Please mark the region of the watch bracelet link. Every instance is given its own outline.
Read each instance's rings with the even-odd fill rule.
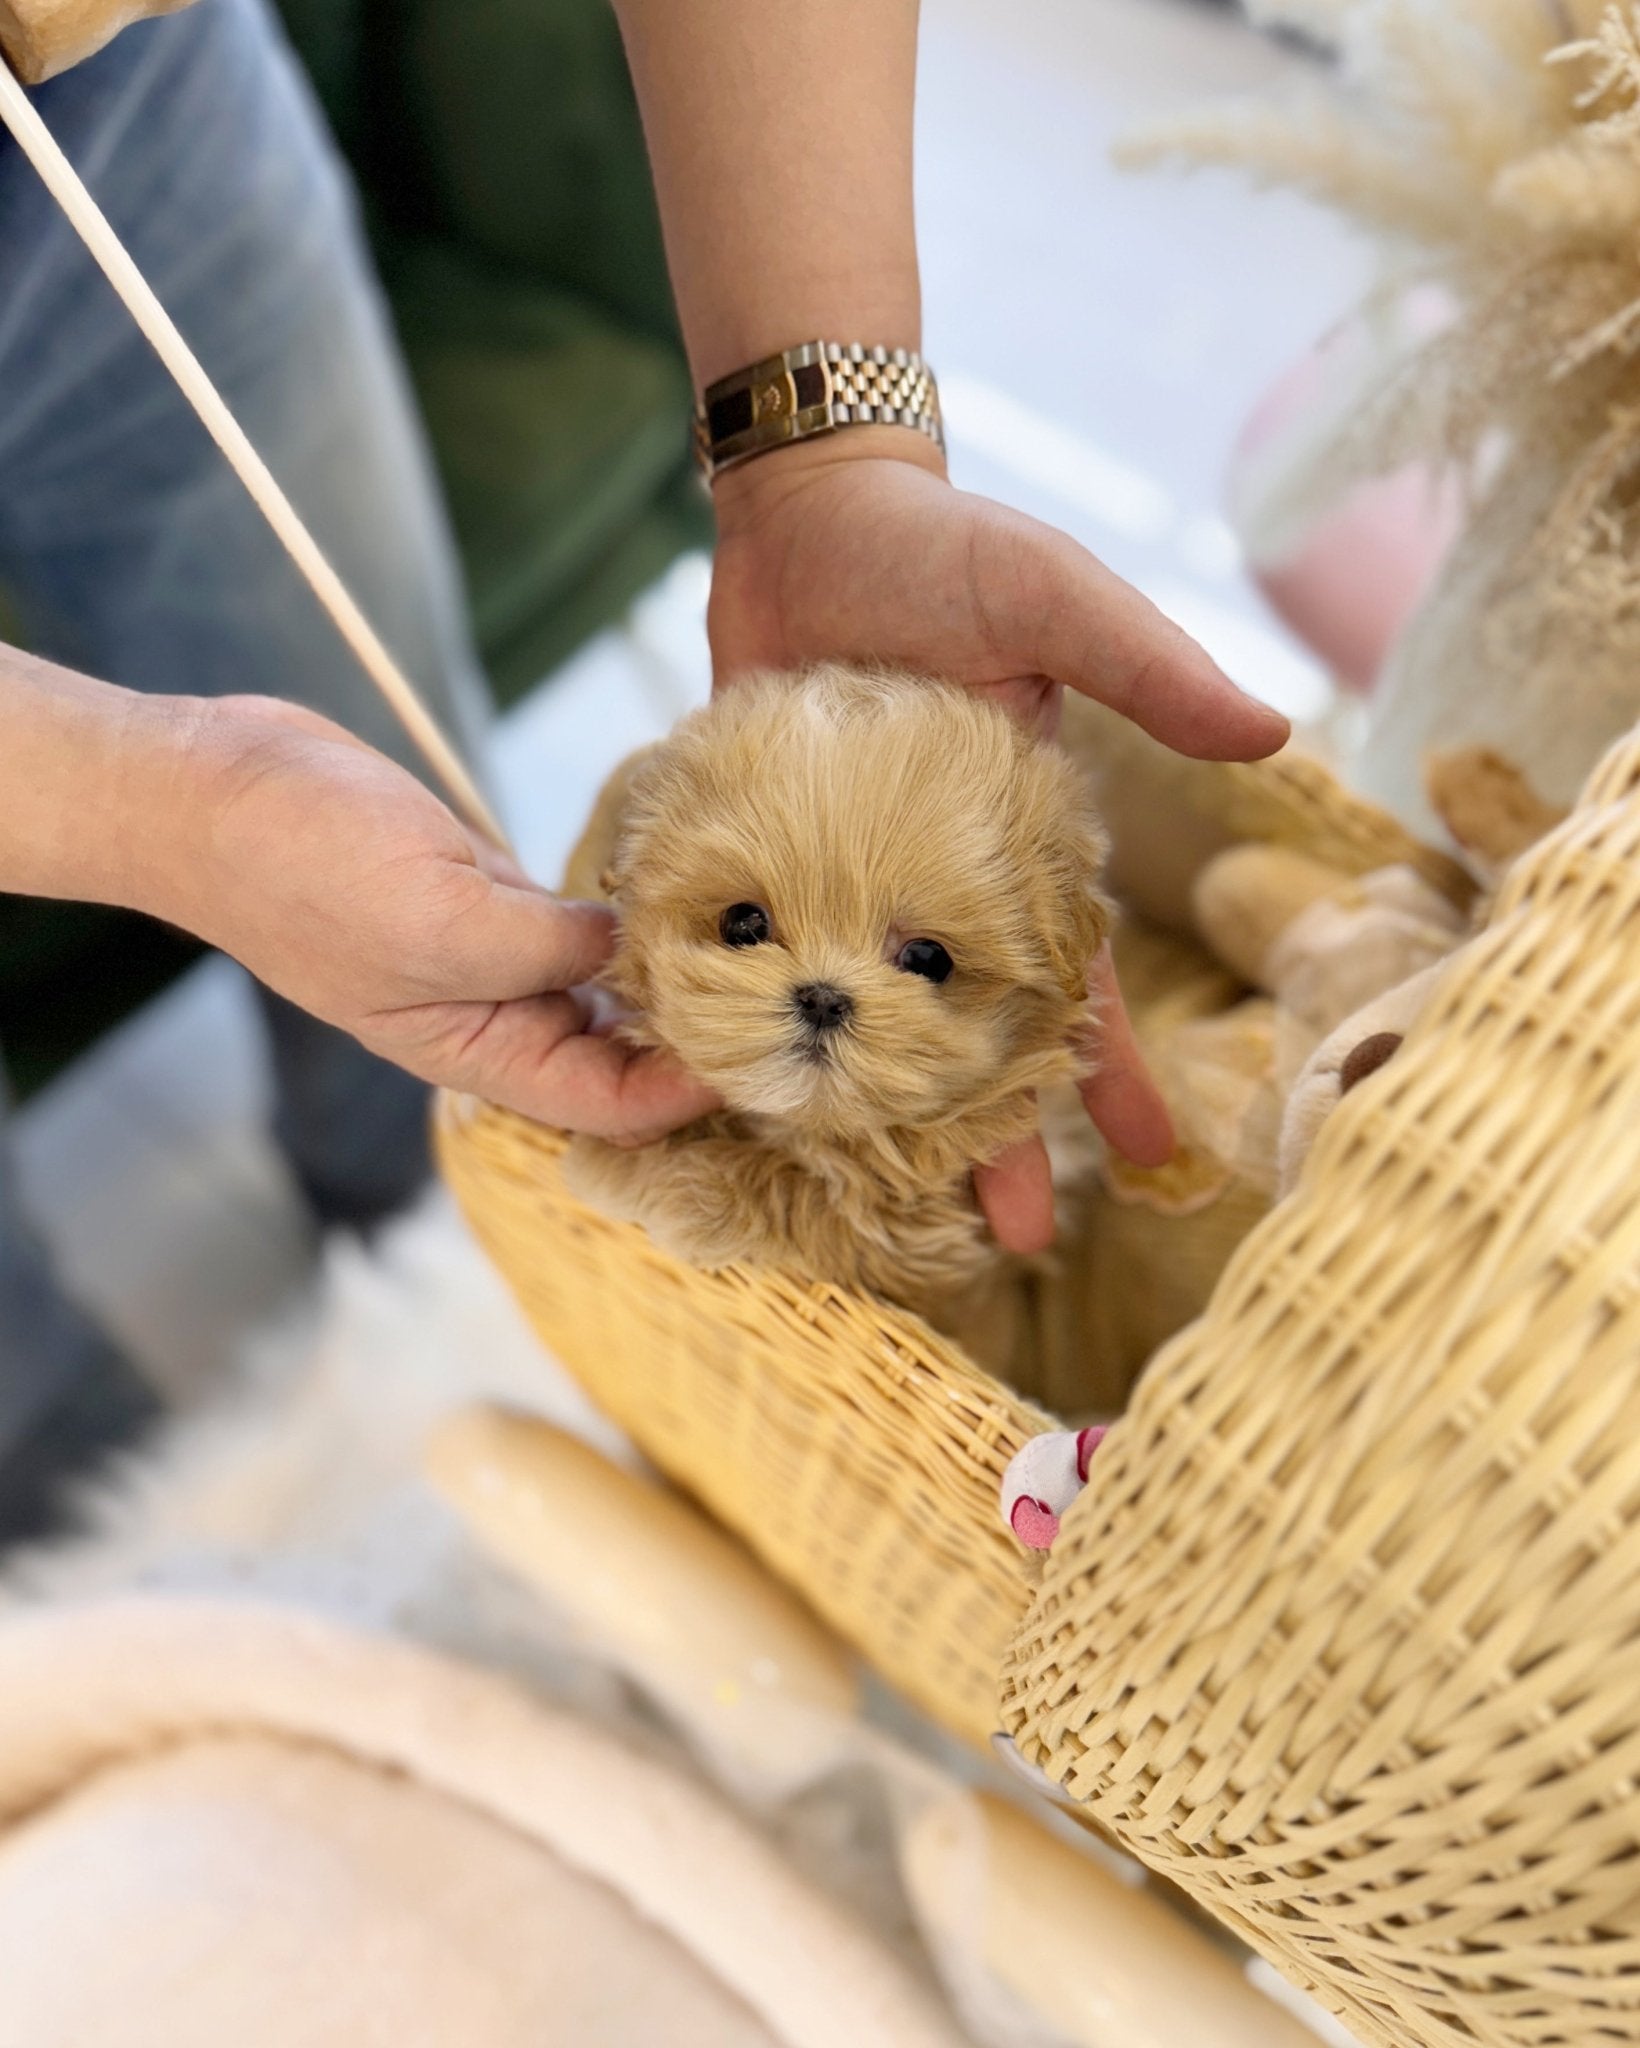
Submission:
[[[944,442],[937,386],[932,372],[917,353],[899,348],[817,341],[802,344],[748,366],[712,383],[695,410],[694,433],[695,458],[708,481],[725,469],[781,446],[854,425],[891,424],[919,430],[943,450]]]

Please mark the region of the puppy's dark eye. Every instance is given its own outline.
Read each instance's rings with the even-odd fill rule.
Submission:
[[[894,964],[902,971],[920,976],[937,984],[942,983],[952,974],[954,964],[948,950],[939,943],[930,939],[920,938],[909,941],[900,951]]]
[[[722,940],[730,947],[743,948],[759,945],[770,939],[772,927],[768,912],[759,904],[744,902],[732,905],[722,913],[719,927]]]

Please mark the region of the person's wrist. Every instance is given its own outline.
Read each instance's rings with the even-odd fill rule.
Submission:
[[[131,905],[232,952],[246,875],[228,842],[233,836],[230,822],[246,796],[300,756],[302,734],[282,717],[260,715],[260,699],[179,696],[139,699],[128,740],[124,797],[131,819],[123,831],[140,850],[131,878]]]
[[[911,465],[943,481],[948,481],[946,457],[941,448],[915,428],[862,423],[771,450],[719,473],[711,487],[715,518],[720,540],[734,539],[794,494],[800,494],[821,477],[852,473],[857,465],[889,461]]]
[[[165,913],[157,900],[167,893],[161,878],[175,863],[171,844],[185,825],[175,788],[188,725],[182,699],[146,698],[7,648],[0,685],[11,727],[16,787],[0,830],[0,887],[27,894]]]
[[[121,707],[117,766],[109,784],[110,815],[118,822],[110,837],[120,850],[120,866],[105,897],[192,931],[200,931],[199,896],[212,799],[209,737],[220,720],[215,702],[189,696],[128,696]]]

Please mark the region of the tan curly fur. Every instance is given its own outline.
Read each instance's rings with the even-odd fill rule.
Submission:
[[[907,676],[826,666],[798,678],[768,675],[743,681],[615,775],[570,866],[569,887],[585,895],[600,875],[622,918],[611,984],[636,1013],[632,1035],[670,1050],[722,1096],[725,1110],[658,1145],[634,1151],[578,1139],[569,1154],[573,1185],[596,1205],[641,1222],[675,1253],[701,1266],[758,1261],[864,1288],[937,1316],[1001,1258],[974,1203],[969,1169],[1034,1127],[1033,1092],[1072,1076],[1090,966],[1110,924],[1099,880],[1106,847],[1085,786],[1067,758],[970,694]],[[797,991],[817,984],[842,992],[851,1008],[846,1025],[818,1040],[793,1004]],[[720,923],[729,906],[751,903],[767,911],[770,939],[741,948],[724,943]],[[895,965],[909,939],[937,940],[954,964],[940,984]]]

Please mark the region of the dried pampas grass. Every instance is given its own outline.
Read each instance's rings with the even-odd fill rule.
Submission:
[[[1604,746],[1640,717],[1640,7],[1581,0],[1252,0],[1256,21],[1297,31],[1332,53],[1330,74],[1280,101],[1181,120],[1128,148],[1130,162],[1177,158],[1229,166],[1302,190],[1370,230],[1383,249],[1383,277],[1359,323],[1373,345],[1348,400],[1262,489],[1246,515],[1255,554],[1318,516],[1358,482],[1418,462],[1460,478],[1470,511],[1465,533],[1383,677],[1359,778],[1368,791],[1428,830],[1420,789],[1423,756],[1437,746],[1487,743],[1517,762],[1546,801],[1566,804]],[[1412,291],[1435,285],[1449,310],[1437,332],[1393,317]]]

